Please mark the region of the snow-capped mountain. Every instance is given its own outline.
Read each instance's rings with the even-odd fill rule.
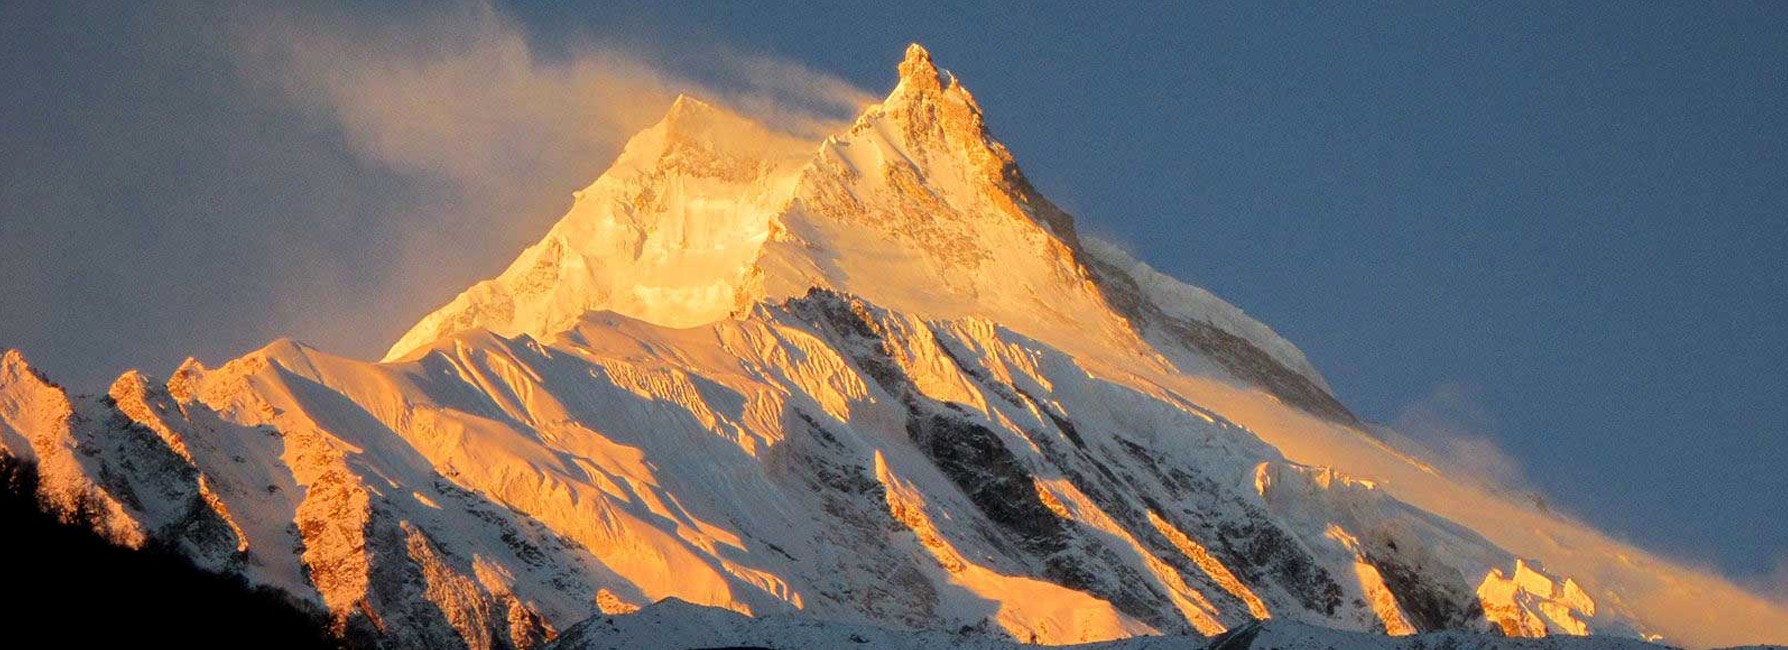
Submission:
[[[1342,405],[1297,348],[1231,305],[1075,231],[1072,218],[1039,194],[988,130],[973,95],[914,45],[900,66],[899,85],[840,134],[810,143],[686,96],[637,137],[548,233],[497,277],[477,284],[416,324],[379,363],[345,359],[284,339],[212,369],[190,360],[164,382],[129,372],[103,396],[72,396],[12,351],[0,359],[0,451],[36,466],[43,504],[122,545],[173,547],[201,567],[283,590],[328,617],[337,634],[390,647],[534,648],[592,614],[622,614],[669,597],[735,612],[894,629],[940,630],[1059,645],[1161,634],[1219,634],[1262,618],[1381,635],[1455,629],[1522,636],[1608,634],[1705,647],[1788,639],[1788,612],[1723,581],[1637,550],[1494,488],[1452,478],[1375,434]]]

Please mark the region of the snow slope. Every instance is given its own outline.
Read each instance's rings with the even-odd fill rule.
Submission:
[[[394,345],[385,359],[393,360],[449,334],[481,328],[509,336],[525,333],[540,337],[569,328],[587,311],[609,310],[672,327],[696,325],[722,318],[740,306],[741,294],[750,294],[751,264],[768,236],[775,212],[786,205],[806,144],[768,131],[746,119],[690,97],[680,96],[664,119],[630,140],[613,166],[596,181],[578,193],[571,211],[537,244],[527,249],[499,277],[478,284],[415,326]]]
[[[971,630],[911,632],[777,615],[754,618],[670,599],[628,615],[595,617],[568,630],[550,646],[554,650],[612,650],[647,647],[686,648],[746,647],[779,649],[866,647],[884,650],[1020,650],[1040,646],[986,637]],[[1457,632],[1442,632],[1403,637],[1392,637],[1334,630],[1286,621],[1270,620],[1246,625],[1214,638],[1195,636],[1159,636],[1067,646],[1076,650],[1179,650],[1208,647],[1219,650],[1413,650],[1448,648],[1459,650],[1658,650],[1664,646],[1628,639],[1596,637],[1558,637],[1538,639],[1513,639]]]
[[[36,464],[45,505],[128,546],[171,545],[204,566],[278,588],[329,612],[338,634],[391,647],[533,648],[595,612],[620,613],[671,597],[728,611],[900,629],[977,631],[987,637],[1065,644],[1157,634],[1218,634],[1264,618],[1381,635],[1440,630],[1651,636],[1698,647],[1788,639],[1788,612],[1718,579],[1660,559],[1470,481],[1455,480],[1367,433],[1292,345],[1216,297],[1164,277],[1108,245],[1080,239],[1070,217],[1037,193],[985,126],[973,95],[914,45],[891,94],[834,137],[805,144],[693,99],[679,99],[662,122],[640,134],[551,231],[498,277],[474,286],[419,322],[379,364],[347,359],[283,340],[212,369],[190,361],[164,383],[128,373],[103,397],[70,396],[12,351],[0,359],[0,451]]]

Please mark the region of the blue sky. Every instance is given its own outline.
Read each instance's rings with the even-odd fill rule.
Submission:
[[[649,3],[637,6],[499,5],[494,14],[523,36],[536,66],[582,58],[592,43],[651,70],[651,84],[728,88],[742,61],[788,61],[873,92],[885,92],[905,43],[921,41],[972,90],[1031,178],[1094,233],[1120,242],[1160,269],[1223,295],[1300,345],[1349,404],[1371,419],[1494,444],[1494,456],[1559,507],[1663,554],[1716,566],[1752,585],[1788,584],[1788,262],[1788,7],[1747,3],[1238,5],[967,4],[879,9],[740,3]],[[452,291],[494,273],[608,163],[620,132],[649,117],[630,104],[598,132],[505,132],[497,150],[529,152],[495,170],[429,167],[430,149],[369,148],[353,117],[397,99],[346,107],[316,97],[335,87],[254,62],[284,15],[261,10],[0,5],[0,347],[19,347],[56,377],[93,389],[129,366],[164,374],[188,354],[220,362],[284,334],[369,359]],[[410,5],[296,11],[359,45],[331,62],[348,66],[459,36],[455,21]],[[616,101],[656,105],[653,91],[608,87],[602,74],[561,70],[541,83],[565,78]],[[468,98],[451,117],[502,111],[500,97]],[[552,97],[543,106],[586,107],[575,98]]]

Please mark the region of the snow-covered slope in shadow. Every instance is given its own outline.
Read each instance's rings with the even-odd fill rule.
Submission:
[[[775,615],[755,618],[669,599],[627,615],[600,615],[571,628],[550,646],[551,650],[605,650],[613,648],[760,648],[772,650],[796,650],[810,648],[872,648],[878,650],[1021,650],[1048,647],[1092,650],[1352,650],[1663,650],[1664,646],[1628,639],[1595,637],[1507,638],[1456,632],[1445,632],[1396,637],[1333,630],[1289,621],[1274,620],[1252,623],[1217,636],[1160,636],[1065,646],[1043,646],[990,638],[968,630],[916,632],[811,620],[801,617]]]

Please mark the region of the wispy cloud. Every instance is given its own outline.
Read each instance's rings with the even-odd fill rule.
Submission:
[[[841,129],[874,96],[837,77],[770,56],[715,49],[703,77],[723,80],[703,83],[675,73],[637,52],[593,39],[556,41],[550,51],[538,46],[525,27],[483,1],[366,16],[311,10],[279,11],[241,25],[232,41],[242,77],[272,100],[305,112],[334,128],[349,150],[371,168],[391,173],[415,198],[368,222],[369,236],[388,242],[386,269],[368,274],[377,284],[363,289],[363,307],[378,307],[379,330],[417,318],[474,280],[496,273],[518,250],[542,234],[569,203],[569,194],[595,178],[631,135],[660,118],[679,92],[727,106],[790,135],[814,139]],[[367,324],[355,314],[294,308],[281,315],[321,321],[285,324],[286,329],[309,332],[338,330],[346,338]],[[302,304],[330,304],[341,299],[294,288],[289,300]]]
[[[1788,551],[1776,556],[1773,567],[1768,573],[1751,580],[1751,587],[1760,595],[1784,606],[1788,606]]]
[[[1404,408],[1392,422],[1391,428],[1418,445],[1434,463],[1444,466],[1456,475],[1468,476],[1490,485],[1530,491],[1528,479],[1520,462],[1500,446],[1492,436],[1498,427],[1497,419],[1481,402],[1473,389],[1456,381],[1436,385],[1428,396]]]
[[[838,78],[793,62],[751,53],[727,53],[713,62],[730,85],[706,85],[669,72],[642,58],[591,40],[550,56],[539,54],[524,29],[486,3],[470,3],[368,22],[323,14],[285,14],[246,29],[238,40],[245,70],[284,92],[287,98],[331,115],[360,154],[399,171],[438,174],[473,189],[502,184],[513,177],[563,166],[563,159],[587,157],[615,149],[625,138],[660,117],[676,94],[684,92],[718,102],[792,132],[815,132],[837,126],[874,97]]]

